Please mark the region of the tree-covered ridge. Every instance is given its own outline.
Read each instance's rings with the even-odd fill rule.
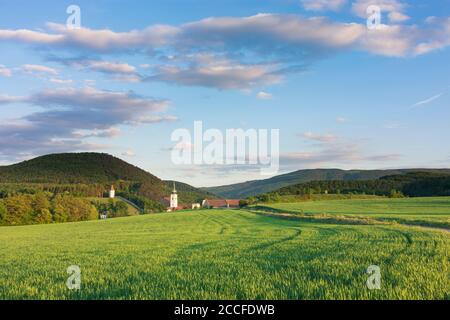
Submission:
[[[401,175],[413,172],[423,172],[441,174],[450,174],[450,169],[403,169],[381,170],[352,170],[330,169],[305,169],[280,175],[267,179],[250,181],[231,185],[215,187],[203,188],[203,190],[213,193],[226,198],[244,198],[272,192],[282,188],[312,181],[335,181],[373,180],[392,175]]]
[[[151,183],[161,186],[163,182],[153,175],[141,169],[115,157],[104,153],[67,153],[63,154],[55,154],[47,155],[13,165],[0,167],[0,182],[29,183],[41,183],[70,184],[79,183],[83,184],[98,183],[113,183],[119,180],[142,182]]]
[[[285,187],[269,193],[258,196],[256,198],[265,199],[269,198],[274,200],[277,196],[296,195],[321,194],[325,193],[336,194],[362,194],[388,196],[398,196],[402,195],[414,197],[435,196],[450,196],[450,175],[430,172],[410,172],[402,175],[393,175],[371,180],[342,180],[320,181],[312,181]]]

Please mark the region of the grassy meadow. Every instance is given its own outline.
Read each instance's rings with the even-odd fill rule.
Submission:
[[[314,201],[308,201],[292,203],[283,203],[269,204],[268,206],[278,210],[290,212],[302,212],[309,215],[317,215],[322,214],[349,217],[367,217],[382,221],[389,221],[407,224],[419,225],[435,227],[440,227],[450,229],[450,197],[409,198],[403,198],[393,199],[387,198],[375,197],[371,199],[332,200]]]
[[[450,285],[449,278],[450,234],[446,231],[398,225],[345,225],[282,219],[241,210],[206,210],[193,212],[179,212],[63,224],[10,227],[0,227],[0,299],[449,299]],[[68,290],[65,283],[68,276],[66,270],[69,265],[78,265],[81,269],[81,290]],[[366,271],[369,265],[378,265],[381,269],[381,290],[369,290],[366,285],[367,277]],[[447,213],[431,206],[423,215],[439,216]],[[341,214],[342,207],[337,201],[329,204],[335,212]],[[325,209],[318,203],[307,203],[319,212]],[[365,210],[370,214],[382,214],[384,209]],[[388,214],[406,214],[403,209]],[[416,207],[411,213],[419,215]],[[359,214],[361,209],[355,209],[354,213]]]

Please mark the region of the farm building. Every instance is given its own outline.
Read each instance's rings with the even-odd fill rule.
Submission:
[[[239,208],[239,204],[240,200],[236,199],[206,199],[202,201],[202,207],[205,208],[211,209],[212,208]]]

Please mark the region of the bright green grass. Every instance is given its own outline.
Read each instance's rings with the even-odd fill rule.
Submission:
[[[419,224],[450,228],[450,197],[436,197],[432,198],[409,198],[395,199],[383,198],[377,199],[314,201],[310,201],[293,203],[280,203],[267,205],[276,209],[298,212],[302,211],[307,214],[322,214],[360,216],[369,216],[373,218],[377,218],[396,221],[403,223]]]
[[[106,220],[54,225],[42,225],[0,228],[0,299],[274,299],[450,299],[449,262],[450,237],[447,232],[400,226],[353,226],[312,223],[263,216],[242,211],[211,210],[205,211],[150,215]],[[68,265],[79,265],[82,270],[82,286],[79,292],[69,291],[65,286]],[[366,288],[366,269],[371,264],[380,265],[382,274],[382,290],[371,291]]]

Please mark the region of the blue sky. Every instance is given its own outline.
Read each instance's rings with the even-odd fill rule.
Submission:
[[[280,173],[307,168],[356,168],[447,167],[450,160],[450,148],[446,141],[450,135],[450,1],[354,0],[291,0],[164,1],[38,1],[1,1],[0,10],[0,164],[9,164],[47,153],[89,151],[107,152],[139,166],[164,179],[176,179],[198,186],[209,186],[264,178],[254,166],[176,166],[171,161],[171,133],[178,128],[193,128],[194,121],[201,120],[206,128],[280,129]],[[370,4],[379,6],[382,16],[380,29],[370,30],[366,27],[367,14],[365,10]],[[81,30],[68,30],[66,7],[77,4],[81,10]]]

